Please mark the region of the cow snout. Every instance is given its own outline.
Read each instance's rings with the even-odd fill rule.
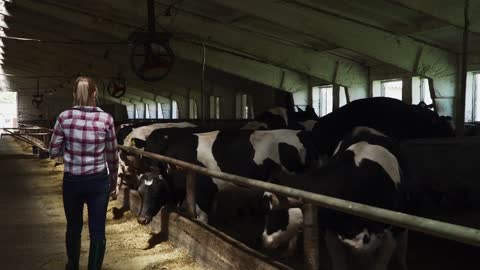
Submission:
[[[370,236],[367,234],[365,234],[363,238],[363,242],[364,244],[368,244],[370,241]]]
[[[147,217],[139,216],[137,219],[138,223],[144,225],[146,225],[150,223],[152,219],[151,217]]]
[[[268,211],[273,209],[273,194],[268,192],[265,192],[262,199],[263,209]]]

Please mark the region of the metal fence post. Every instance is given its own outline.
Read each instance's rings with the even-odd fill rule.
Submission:
[[[193,170],[189,170],[187,171],[186,182],[186,196],[187,210],[188,216],[189,214],[191,218],[197,218],[196,207],[195,189],[196,183],[196,174]]]
[[[304,269],[309,270],[319,270],[319,240],[318,221],[318,217],[317,206],[310,203],[306,203],[303,207],[303,212],[304,220],[303,218],[304,226]]]

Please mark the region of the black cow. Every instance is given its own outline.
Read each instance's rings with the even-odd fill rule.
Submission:
[[[251,130],[272,129],[287,129],[310,130],[314,124],[318,117],[313,108],[309,106],[307,106],[306,110],[301,110],[299,107],[297,112],[283,107],[278,107],[272,108],[256,116],[253,121],[246,123],[241,129]]]
[[[275,183],[312,192],[391,210],[404,212],[407,210],[406,195],[403,186],[404,173],[402,169],[404,163],[398,142],[373,129],[363,127],[356,129],[340,143],[334,155],[324,167],[315,169],[307,174],[297,176],[283,175],[275,177]],[[406,269],[406,230],[335,211],[323,208],[319,208],[318,212],[320,228],[325,234],[326,245],[332,260],[332,269],[344,269],[348,266],[352,269],[385,269],[390,262],[398,265],[402,269]],[[296,237],[302,223],[301,209],[293,208],[289,210],[274,210],[267,215],[265,230],[262,237],[264,246],[274,248],[293,237],[289,244],[289,248],[294,248]],[[353,258],[346,259],[353,254]]]
[[[369,98],[356,100],[320,118],[315,125],[312,130],[316,137],[322,144],[322,150],[331,155],[340,140],[358,126],[366,126],[377,130],[391,137],[401,140],[420,138],[447,137],[451,137],[455,136],[455,131],[451,117],[440,116],[435,112],[428,109],[424,104],[414,105],[407,104],[402,101],[396,99],[384,97]]]

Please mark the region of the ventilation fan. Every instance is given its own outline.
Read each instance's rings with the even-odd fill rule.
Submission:
[[[125,95],[127,89],[125,81],[123,78],[120,78],[116,79],[111,79],[108,84],[107,89],[108,94],[113,97],[115,98],[119,98]]]
[[[171,48],[169,42],[172,37],[172,34],[167,32],[156,32],[156,24],[154,0],[147,0],[148,20],[148,32],[135,32],[131,34],[129,40],[133,45],[130,56],[131,67],[137,76],[146,81],[155,81],[160,80],[167,76],[172,69],[175,57]]]

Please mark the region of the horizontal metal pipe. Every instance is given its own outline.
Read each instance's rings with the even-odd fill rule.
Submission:
[[[287,187],[262,181],[234,175],[218,171],[213,171],[206,168],[168,157],[124,146],[118,146],[118,148],[128,152],[166,162],[176,165],[189,170],[243,186],[248,186],[255,189],[264,190],[295,198],[301,198],[306,202],[310,202],[316,205],[376,221],[393,225],[435,236],[476,246],[480,246],[480,230],[415,216],[371,206],[361,204],[310,192]]]
[[[25,134],[21,134],[15,133],[7,129],[5,129],[3,130],[7,132],[6,134],[2,134],[2,136],[7,135],[11,136],[15,138],[23,141],[27,143],[37,147],[44,151],[48,151],[48,149],[40,140],[33,138],[31,138]]]

